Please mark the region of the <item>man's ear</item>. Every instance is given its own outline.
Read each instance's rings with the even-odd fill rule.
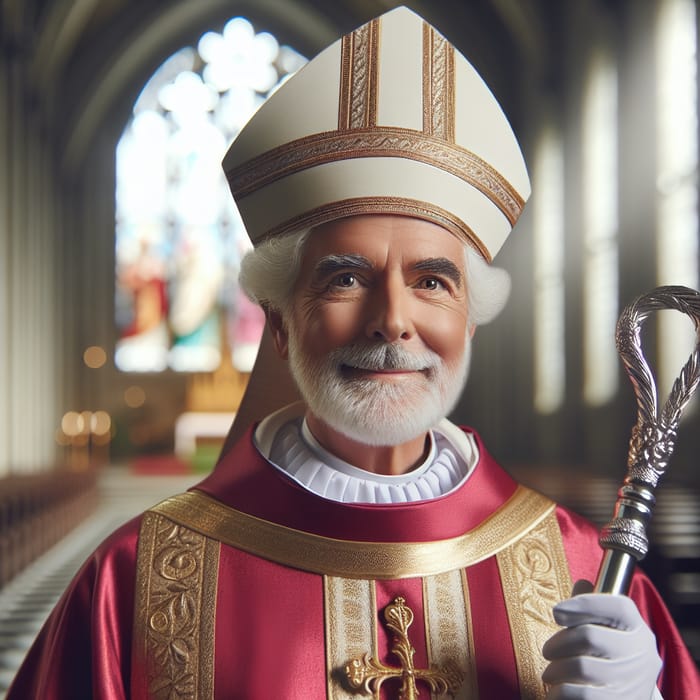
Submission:
[[[474,323],[470,323],[468,326],[468,330],[470,338],[473,338],[477,327],[478,326]]]
[[[288,356],[288,334],[284,325],[280,312],[269,307],[264,307],[265,314],[268,326],[270,330],[274,346],[280,357],[286,360]]]

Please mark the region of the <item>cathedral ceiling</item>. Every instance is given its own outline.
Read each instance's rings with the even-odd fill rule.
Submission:
[[[338,36],[372,17],[400,3],[396,0],[229,0],[9,0],[0,0],[0,24],[4,47],[20,60],[27,91],[40,107],[42,118],[52,123],[67,171],[78,169],[99,130],[108,129],[118,135],[143,84],[164,59],[183,46],[195,42],[203,32],[238,14],[246,16],[260,29],[266,29],[307,56],[312,56]],[[517,90],[512,84],[517,81],[509,66],[539,72],[547,49],[547,23],[552,21],[552,6],[542,0],[407,0],[407,4],[438,26],[474,63],[494,89],[509,113],[517,110]]]

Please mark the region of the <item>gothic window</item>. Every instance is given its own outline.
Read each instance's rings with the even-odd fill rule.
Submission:
[[[291,48],[281,45],[269,32],[256,32],[249,21],[239,16],[227,22],[222,32],[206,32],[195,47],[185,47],[165,61],[146,84],[133,107],[133,114],[118,143],[116,157],[116,322],[119,336],[115,356],[116,366],[123,371],[212,371],[220,365],[222,348],[231,348],[233,364],[242,371],[250,371],[263,325],[262,314],[241,292],[236,282],[240,260],[249,245],[245,230],[231,198],[220,164],[228,145],[255,110],[280,83],[304,64],[305,59]]]

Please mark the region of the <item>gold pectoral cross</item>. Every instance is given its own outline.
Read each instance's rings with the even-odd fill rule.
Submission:
[[[389,679],[401,679],[402,684],[399,693],[399,700],[416,700],[420,694],[415,680],[422,680],[426,682],[433,693],[440,694],[448,693],[454,696],[463,682],[464,676],[454,665],[450,664],[442,670],[437,668],[423,669],[415,668],[413,659],[415,651],[408,638],[408,630],[414,619],[413,611],[405,604],[405,598],[397,597],[384,611],[385,622],[392,635],[392,652],[400,661],[400,667],[389,667],[368,654],[360,658],[353,659],[346,665],[345,670],[350,686],[354,689],[365,694],[377,694],[383,682]]]

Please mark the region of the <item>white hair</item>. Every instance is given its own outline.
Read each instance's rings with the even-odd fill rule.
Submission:
[[[242,289],[251,300],[263,307],[269,307],[283,313],[287,310],[300,269],[303,251],[311,229],[307,229],[267,239],[245,255],[241,263],[239,282]]]
[[[242,261],[239,279],[240,285],[249,298],[263,307],[269,307],[278,311],[285,317],[300,269],[305,244],[312,229],[300,231],[268,239],[246,254]],[[503,269],[492,266],[471,246],[465,244],[466,280],[470,324],[482,325],[491,321],[501,312],[509,296],[511,284],[510,275]]]

